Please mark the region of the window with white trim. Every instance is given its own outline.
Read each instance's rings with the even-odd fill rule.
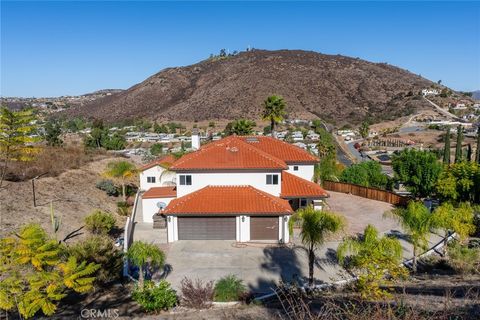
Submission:
[[[192,176],[190,175],[181,175],[179,176],[180,180],[180,185],[192,185]]]
[[[156,177],[152,176],[148,177],[147,178],[147,183],[155,183],[156,181]]]
[[[273,174],[267,174],[266,177],[266,184],[269,185],[278,185],[279,181],[279,178],[277,174],[271,175]]]
[[[293,169],[294,171],[298,171],[299,169],[299,167],[298,166],[294,166]]]
[[[300,201],[300,207],[306,207],[307,205],[307,199],[303,198],[301,198]]]

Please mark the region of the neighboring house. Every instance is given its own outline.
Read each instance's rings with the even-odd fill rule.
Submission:
[[[245,137],[231,136],[226,138],[203,145],[199,150],[185,155],[169,166],[169,171],[175,173],[176,187],[155,186],[144,193],[142,202],[144,222],[151,222],[157,219],[166,219],[168,243],[179,240],[235,240],[240,242],[251,241],[270,241],[289,242],[288,221],[296,209],[310,205],[320,209],[324,199],[329,196],[318,184],[311,182],[314,172],[314,166],[318,159],[304,150],[274,138],[253,136]],[[145,171],[161,166],[161,160],[155,165]]]
[[[439,94],[439,91],[435,89],[423,89],[422,91],[422,95],[424,96],[433,95],[435,96]]]

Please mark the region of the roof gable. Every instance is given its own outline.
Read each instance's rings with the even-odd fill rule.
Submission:
[[[167,155],[165,156],[160,158],[146,164],[140,168],[140,171],[144,171],[151,168],[156,166],[169,167],[176,161],[176,158],[172,155]]]

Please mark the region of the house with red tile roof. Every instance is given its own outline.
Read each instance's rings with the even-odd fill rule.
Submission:
[[[165,165],[165,159],[146,165],[142,174],[153,174],[155,181],[167,172],[172,175],[171,184],[165,185],[143,184],[146,191],[142,197],[144,223],[159,219],[166,219],[166,224],[168,242],[183,240],[234,240],[239,242],[260,241],[289,242],[288,221],[293,213],[299,208],[309,205],[320,208],[328,194],[322,187],[312,181],[315,165],[319,159],[304,150],[295,146],[271,137],[257,136],[231,136],[203,145],[196,151],[183,156],[179,159]],[[155,172],[151,169],[156,167],[159,171]]]

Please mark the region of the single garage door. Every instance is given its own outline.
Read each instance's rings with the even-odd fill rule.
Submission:
[[[178,217],[178,240],[236,240],[236,222],[235,217]]]
[[[258,217],[250,216],[250,240],[279,240],[279,216],[271,217]]]

